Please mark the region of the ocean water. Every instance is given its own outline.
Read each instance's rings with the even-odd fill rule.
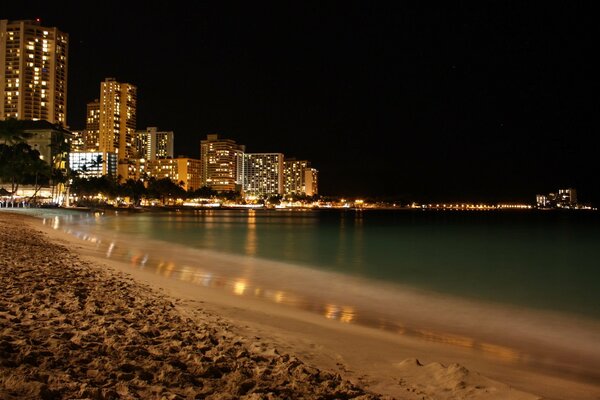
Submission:
[[[463,212],[364,210],[327,210],[305,211],[270,210],[200,210],[192,211],[123,214],[84,219],[77,223],[90,225],[87,229],[92,233],[111,232],[132,243],[145,238],[178,244],[183,246],[282,262],[379,281],[392,282],[445,294],[577,314],[600,319],[600,218],[596,212],[537,212],[531,211]]]
[[[131,266],[192,284],[220,288],[240,296],[248,296],[306,310],[343,323],[361,324],[419,338],[468,348],[508,362],[530,363],[537,367],[570,372],[591,380],[600,380],[600,218],[596,212],[509,211],[455,212],[408,210],[345,210],[300,211],[278,210],[193,210],[129,213],[91,213],[63,210],[28,210],[22,211],[40,217],[40,222],[94,243],[100,256],[126,261]]]

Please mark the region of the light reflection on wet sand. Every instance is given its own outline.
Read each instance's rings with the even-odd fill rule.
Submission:
[[[318,297],[305,295],[280,288],[264,287],[254,279],[252,264],[238,266],[234,274],[227,275],[218,273],[219,268],[206,268],[173,259],[162,258],[157,254],[142,249],[138,246],[128,245],[124,241],[110,240],[78,230],[69,224],[63,225],[58,217],[44,219],[43,223],[55,229],[60,229],[80,239],[94,244],[97,251],[105,257],[125,262],[133,268],[146,270],[169,279],[175,279],[206,287],[222,289],[238,296],[247,296],[289,306],[316,313],[330,320],[372,327],[397,334],[474,351],[492,360],[509,364],[526,364],[590,379],[600,379],[600,373],[592,371],[584,366],[578,371],[574,370],[571,365],[563,365],[555,360],[545,360],[539,354],[535,355],[524,350],[463,335],[432,329],[423,329],[386,316],[381,316],[351,304],[335,303]],[[247,252],[252,255],[256,248],[256,238],[251,215],[248,220]],[[210,217],[207,222],[210,229]]]

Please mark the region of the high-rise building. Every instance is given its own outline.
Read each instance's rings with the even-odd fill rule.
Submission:
[[[99,152],[113,152],[117,154],[118,160],[118,173],[122,179],[128,179],[128,164],[130,159],[133,158],[133,139],[136,128],[137,96],[137,87],[128,83],[119,83],[113,78],[107,78],[101,83],[100,92],[99,125]]]
[[[67,115],[68,34],[60,31],[55,27],[44,27],[39,20],[22,20],[16,21],[0,20],[0,120],[14,118],[22,120],[45,121],[66,127]]]
[[[201,140],[200,150],[202,167],[202,172],[201,185],[209,187],[218,192],[229,191],[241,190],[243,169],[242,166],[245,146],[238,144],[233,140],[229,139],[220,139],[217,134],[208,134],[206,140]]]
[[[310,161],[304,160],[286,159],[284,163],[284,193],[289,194],[306,195],[311,196],[318,193],[317,177],[318,171],[312,167]]]
[[[99,141],[100,119],[100,103],[98,99],[97,99],[87,104],[86,117],[86,126],[83,137],[84,146],[84,150],[88,152],[95,152],[99,151],[100,146]]]
[[[318,170],[314,168],[307,168],[305,171],[305,189],[304,193],[308,196],[318,195]]]
[[[284,162],[284,155],[281,153],[244,153],[243,193],[246,195],[263,196],[283,194]]]
[[[153,160],[163,158],[173,158],[174,154],[174,135],[173,131],[158,131],[158,127],[147,127],[146,130],[140,130],[136,131],[134,139],[134,153],[136,158],[143,158],[147,160]]]
[[[190,191],[198,189],[201,187],[201,161],[197,159],[187,158],[181,157],[183,158],[168,158],[149,160],[146,164],[146,171],[148,176],[160,179],[165,178],[169,178],[177,184],[181,184],[184,189]]]

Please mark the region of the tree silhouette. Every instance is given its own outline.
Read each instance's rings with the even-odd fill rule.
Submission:
[[[14,194],[18,189],[19,185],[24,184],[33,184],[37,185],[42,182],[44,178],[49,178],[51,171],[49,165],[42,160],[38,151],[31,148],[27,143],[21,142],[11,146],[4,144],[0,144],[0,177],[3,181],[11,183],[11,192]]]
[[[139,206],[144,195],[146,195],[148,191],[141,180],[129,179],[119,186],[119,193],[123,196],[130,197],[133,201],[134,206]]]
[[[23,142],[32,136],[32,134],[24,131],[23,122],[14,118],[9,118],[3,121],[0,121],[0,140],[3,144],[8,145],[12,145]]]
[[[148,182],[148,194],[160,200],[161,204],[165,205],[167,198],[174,198],[185,197],[186,193],[184,189],[168,178],[154,179],[156,178],[150,178]]]

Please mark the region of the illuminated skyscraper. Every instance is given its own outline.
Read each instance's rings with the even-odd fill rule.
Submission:
[[[244,158],[243,191],[245,195],[266,196],[270,195],[283,194],[284,155],[280,153],[245,153]]]
[[[242,183],[242,174],[243,170],[242,165],[245,146],[237,144],[234,140],[228,139],[219,139],[218,134],[208,134],[206,140],[201,140],[200,150],[202,169],[202,175],[201,184],[219,192],[240,190]]]
[[[86,119],[86,128],[83,135],[83,139],[84,147],[85,151],[91,152],[95,152],[99,151],[99,140],[100,118],[100,103],[98,99],[95,99],[94,101],[87,104]]]
[[[147,127],[146,130],[136,132],[134,139],[134,149],[135,157],[143,158],[147,160],[152,160],[164,158],[173,158],[174,154],[174,135],[173,131],[158,131],[158,128],[154,127]]]
[[[66,126],[67,116],[67,76],[68,54],[68,35],[54,27],[43,27],[39,20],[22,20],[16,21],[0,20],[0,120],[15,118],[22,120],[44,120],[54,124]]]
[[[284,194],[301,194],[310,196],[318,194],[318,184],[317,180],[318,172],[315,168],[311,168],[310,161],[302,160],[289,159],[284,162]]]
[[[318,170],[314,168],[310,168],[305,169],[305,184],[304,189],[305,189],[304,193],[309,196],[318,195]]]
[[[99,152],[113,152],[117,154],[118,160],[118,174],[124,179],[128,179],[128,165],[129,161],[133,156],[133,139],[136,128],[137,90],[136,86],[128,83],[119,83],[113,78],[107,78],[101,84],[100,92],[99,133]]]

